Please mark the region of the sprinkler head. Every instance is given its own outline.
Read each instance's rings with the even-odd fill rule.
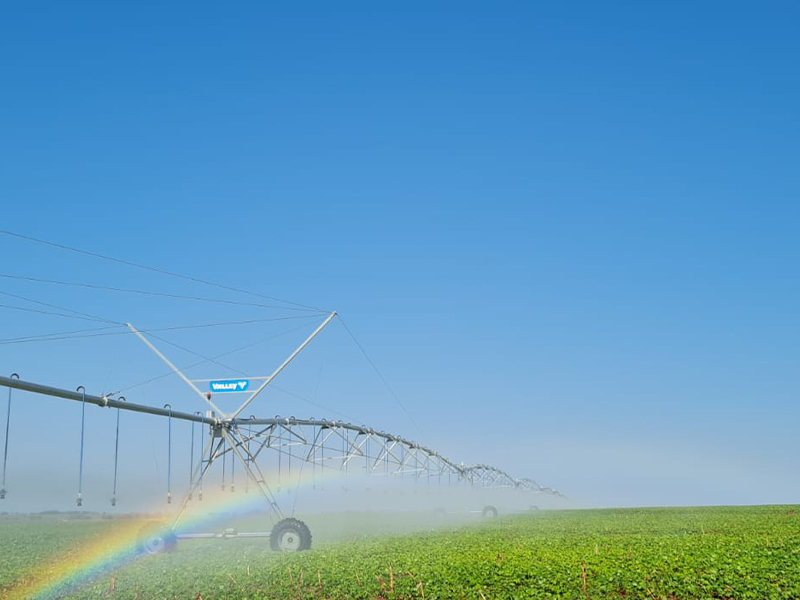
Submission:
[[[167,498],[167,503],[170,504],[172,503],[172,498],[171,493],[168,493]]]
[[[76,503],[78,507],[82,507],[83,499],[82,494],[79,493],[76,500]]]
[[[231,493],[233,493],[235,491],[233,483],[230,488]]]
[[[201,501],[202,501],[203,497],[203,494],[201,490],[198,494],[198,500]]]
[[[0,500],[3,499],[5,499],[7,491],[4,489],[0,489]]]
[[[116,506],[116,498],[114,497],[112,497],[110,503],[111,501],[111,506],[114,507]]]

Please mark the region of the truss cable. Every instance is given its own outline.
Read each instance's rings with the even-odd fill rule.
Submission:
[[[78,319],[88,321],[97,322],[98,320],[93,318],[82,317],[75,315],[71,315],[36,309],[3,304],[0,304],[0,308],[12,309],[15,310],[55,316],[66,318]]]
[[[207,461],[204,458],[203,454],[201,452],[201,467],[200,472],[199,483],[198,500],[201,501],[203,500],[203,485],[204,473],[206,469],[210,469],[212,458],[214,453],[213,438],[213,429],[214,425],[212,423],[211,428],[212,428],[209,432],[212,441],[208,444],[209,448],[209,453]],[[204,461],[207,462],[208,464],[204,469],[202,465]]]
[[[312,428],[313,438],[313,442],[311,453],[313,462],[312,463],[312,489],[316,491],[316,474],[317,452],[317,439],[318,433],[317,426],[313,424]]]
[[[351,422],[357,421],[357,419],[337,411],[319,403],[315,400],[318,392],[321,378],[322,366],[321,364],[314,393],[315,399],[313,400],[307,397],[280,387],[274,384],[270,384],[270,388],[286,395],[293,397],[330,413],[341,417]]]
[[[201,362],[211,362],[245,377],[249,377],[246,373],[228,365],[221,363],[215,359],[220,357],[210,358],[203,355],[192,350],[174,343],[162,337],[151,334],[151,336],[163,342],[200,358],[205,359]],[[349,416],[334,410],[304,396],[272,384],[270,388],[289,396],[299,399],[309,404],[351,421],[357,420]],[[188,367],[187,369],[202,363],[197,363]],[[315,396],[319,386],[318,380]],[[164,375],[171,375],[172,372]]]
[[[101,322],[104,322],[116,325],[121,325],[121,323],[99,316],[81,312],[57,305],[41,301],[36,300],[23,296],[7,292],[0,291],[0,294],[29,302],[35,304],[75,314],[81,317]]]
[[[296,507],[299,496],[299,492],[302,481],[302,475],[305,464],[309,461],[301,460],[298,475],[297,484],[294,491],[294,499],[292,507],[291,516],[294,517],[296,512]]]
[[[114,326],[60,333],[44,334],[14,338],[0,339],[0,345],[36,342],[61,341],[62,340],[127,335],[134,333],[128,329],[121,331],[107,331],[111,329],[117,329],[125,326],[121,324]],[[313,318],[317,315],[300,315],[295,316],[220,322],[190,325],[164,327],[138,330],[142,333],[150,333],[155,332],[187,330],[271,322],[277,321]],[[59,314],[36,310],[34,312],[45,312],[45,314]],[[58,315],[72,318],[72,315]],[[22,310],[34,310],[16,307]],[[5,306],[0,303],[0,307]],[[163,339],[167,343],[171,343]]]
[[[167,504],[172,504],[171,485],[171,441],[172,419],[172,405],[168,403],[163,406],[169,409],[168,424],[168,460],[167,485],[168,489],[167,500]]]
[[[341,417],[351,422],[357,421],[357,419],[334,410],[306,397],[273,384],[271,384],[270,388],[289,396],[296,398],[316,407],[324,410],[330,413]]]
[[[184,275],[166,270],[121,259],[98,253],[88,251],[65,245],[5,230],[0,230],[1,234],[52,247],[128,266],[177,278],[252,296],[266,299],[320,312],[331,312],[314,307],[271,296],[261,294],[190,276]]]
[[[213,358],[201,354],[183,346],[168,340],[160,336],[150,333],[150,336],[156,339],[181,350],[202,359],[206,362],[210,362],[219,366],[230,370],[242,376],[246,376],[245,373],[233,367],[231,367],[220,362]]]
[[[244,377],[249,377],[246,373],[240,370],[220,362],[214,358],[207,357],[190,349],[170,341],[162,337],[150,333],[151,336],[163,342],[188,353],[203,359],[203,362],[209,362],[230,370]],[[352,421],[355,419],[336,411],[298,394],[279,387],[273,384],[269,387],[290,396],[294,397],[331,413]],[[299,318],[297,317],[286,317],[289,318]],[[189,368],[196,365],[191,365]]]
[[[7,416],[5,432],[4,454],[3,467],[2,484],[0,487],[0,499],[5,499],[7,491],[5,487],[6,485],[6,474],[8,453],[10,426],[11,398],[12,394],[12,388],[9,387],[8,393],[7,410]],[[16,373],[12,373],[9,377],[18,379],[21,377]]]
[[[191,500],[192,498],[192,492],[194,480],[193,479],[194,466],[193,463],[194,458],[195,432],[195,426],[196,424],[193,420],[191,423],[191,432],[190,455],[189,488],[188,499]],[[195,414],[201,414],[196,411]]]
[[[252,461],[252,455],[250,451],[250,444],[252,437],[252,427],[248,426],[246,429],[247,433],[246,442],[245,471],[249,476],[250,469],[250,464]],[[248,494],[249,490],[249,484],[250,476],[245,477],[245,494]],[[255,419],[255,416],[251,414],[250,419]]]
[[[117,408],[116,423],[115,443],[114,466],[113,493],[112,491],[111,505],[112,507],[116,506],[117,479],[118,473],[118,461],[119,439],[120,409],[121,408]],[[116,400],[125,402],[126,400],[125,396],[120,396]]]
[[[403,403],[391,387],[388,382],[377,367],[364,348],[352,332],[347,326],[340,316],[339,321],[342,325],[353,341],[382,382],[387,390],[397,403],[414,426],[415,426],[419,433],[423,432],[417,423],[413,418]]]
[[[278,432],[278,450],[279,448],[278,457],[278,485],[277,489],[280,490],[281,483],[282,469],[282,457],[284,452],[283,447],[283,427],[279,425]]]
[[[231,493],[234,493],[235,489],[235,452],[233,451],[231,453],[231,484],[230,489]],[[233,450],[233,445],[231,449]]]
[[[221,490],[224,491],[226,484],[226,471],[225,448],[225,440],[223,437],[222,444],[222,475]]]
[[[306,325],[304,324],[270,336],[264,339],[242,346],[207,359],[202,360],[181,368],[182,372],[205,363],[215,361],[220,358],[231,355],[267,342],[282,336],[304,328]],[[140,386],[145,385],[175,374],[171,371],[165,373],[123,388],[109,395],[117,394]],[[202,356],[187,349],[185,350],[200,357]],[[157,338],[169,344],[173,344],[161,338]]]
[[[247,306],[272,309],[302,311],[322,312],[315,309],[272,305],[254,302],[245,302],[232,300],[209,298],[196,296],[176,294],[131,288],[122,288],[118,287],[50,279],[0,273],[0,278],[37,283],[41,283],[113,292],[143,295],[175,299],[242,306]]]
[[[67,331],[63,332],[56,332],[48,334],[43,334],[28,336],[24,336],[13,338],[0,339],[0,344],[8,344],[41,341],[50,341],[51,338],[56,339],[66,339],[72,337],[80,337],[76,334],[92,333],[120,328],[123,325],[114,325],[112,326]],[[57,336],[65,336],[63,337],[55,337]]]
[[[82,489],[83,462],[84,454],[85,415],[85,407],[86,391],[85,387],[81,385],[76,390],[82,392],[81,425],[80,446],[79,469],[78,495],[76,502],[77,506],[81,507],[83,502]]]

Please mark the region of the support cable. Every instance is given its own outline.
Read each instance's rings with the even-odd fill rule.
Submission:
[[[68,312],[80,317],[91,320],[117,325],[121,324],[119,322],[99,316],[74,310],[54,304],[36,300],[20,295],[8,292],[0,291],[0,294],[6,296],[18,299],[42,306]],[[68,315],[60,315],[64,317]]]
[[[394,399],[411,422],[421,434],[422,430],[406,408],[404,404],[394,391],[361,344],[340,316],[339,321],[367,361],[380,379],[389,393]]]
[[[114,467],[113,492],[112,491],[111,505],[112,507],[116,506],[116,498],[118,474],[118,460],[119,440],[120,408],[117,408],[116,423],[115,444]],[[116,399],[123,402],[126,401],[125,396],[121,396]]]
[[[83,464],[84,454],[85,419],[85,409],[86,391],[85,387],[81,385],[75,390],[82,393],[81,424],[80,446],[79,465],[79,471],[78,494],[76,501],[77,506],[81,507],[83,502],[82,489]]]
[[[252,439],[252,429],[249,425],[246,429],[247,433],[245,451],[245,472],[247,473],[249,470],[249,464],[252,460],[252,455],[250,451],[250,443]],[[245,477],[245,494],[249,493],[249,477]],[[255,415],[250,415],[250,419],[255,419]]]
[[[115,325],[93,328],[56,332],[48,334],[43,334],[0,339],[0,344],[24,343],[30,341],[49,341],[50,338],[61,339],[65,339],[78,336],[77,334],[93,333],[112,330],[113,329],[119,329],[123,325]],[[55,337],[57,336],[65,336],[63,337]]]
[[[168,423],[168,453],[167,486],[168,490],[167,497],[167,504],[172,504],[171,485],[171,443],[172,435],[171,437],[172,423],[172,405],[168,403],[163,406],[164,408],[169,410]]]
[[[195,422],[191,422],[191,435],[190,452],[189,491],[189,495],[188,499],[191,500],[192,491],[194,482],[193,480],[194,466],[194,456],[195,434]],[[200,414],[198,411],[194,414]]]
[[[98,319],[87,317],[83,317],[76,315],[72,315],[37,309],[4,304],[0,304],[0,308],[2,308],[20,311],[34,313],[60,317],[64,318],[77,319],[94,322],[98,322]]]
[[[225,449],[225,444],[226,438],[223,438],[221,447],[223,451],[222,460],[222,475],[221,490],[224,491],[226,487],[226,470]]]
[[[316,309],[271,305],[255,302],[246,302],[231,300],[210,298],[137,289],[98,285],[79,282],[73,282],[0,273],[0,278],[39,283],[51,284],[72,287],[76,287],[94,290],[143,295],[175,299],[241,306],[245,306],[283,310],[323,312]]]
[[[220,358],[234,354],[267,342],[302,329],[306,327],[306,323],[280,333],[270,336],[266,338],[234,349],[215,356],[210,358],[205,358],[202,360],[181,368],[182,372],[187,370],[206,363],[215,361]],[[112,394],[116,394],[136,388],[170,376],[175,374],[173,370],[134,384],[122,388]],[[195,353],[198,356],[202,356]]]
[[[117,329],[125,325],[113,325],[115,326],[64,332],[12,338],[0,339],[0,345],[4,345],[20,343],[56,341],[62,340],[127,335],[133,334],[130,330],[116,331],[107,331],[111,329]],[[146,333],[170,331],[189,330],[218,327],[255,324],[288,320],[306,319],[315,317],[317,315],[300,315],[294,316],[260,319],[256,319],[175,326],[153,328],[138,330],[142,333]],[[72,316],[35,310],[37,312],[72,318]],[[19,307],[12,307],[22,310],[33,310]],[[0,308],[6,306],[0,304]]]
[[[246,373],[236,368],[218,361],[217,359],[225,355],[221,355],[216,357],[208,357],[195,351],[170,341],[160,336],[150,333],[151,337],[158,339],[158,340],[204,360],[181,370],[184,371],[194,366],[208,362],[212,363],[229,370],[244,377],[248,377]],[[344,414],[329,408],[299,394],[284,389],[273,384],[272,388],[282,393],[296,398],[322,409],[352,421],[353,419]],[[318,390],[319,382],[316,386]],[[297,317],[287,317],[290,318],[299,318]]]
[[[203,449],[200,452],[200,479],[198,482],[197,498],[201,503],[203,500],[203,475],[206,471],[210,465],[203,467],[204,455]],[[214,447],[214,438],[213,433],[209,432],[209,438],[208,444],[209,448]],[[198,410],[195,414],[200,416],[200,418],[204,418]],[[209,451],[209,460],[211,460],[211,455]],[[202,427],[202,420],[201,425]]]
[[[234,452],[231,452],[231,481],[230,490],[232,494],[235,490],[235,459]],[[224,461],[224,456],[223,459]]]
[[[7,415],[5,433],[4,452],[3,467],[2,484],[0,487],[0,499],[5,499],[7,491],[6,488],[6,476],[8,452],[10,427],[11,398],[12,392],[12,388],[9,388],[8,392],[7,411]],[[19,380],[19,375],[16,373],[12,373],[9,378],[15,378]]]
[[[150,333],[150,336],[158,340],[204,360],[199,364],[210,362],[244,377],[248,377],[246,373],[236,368],[218,361],[216,357],[209,357],[183,346],[170,341],[163,337]],[[273,384],[272,388],[282,393],[293,397],[299,399],[312,405],[352,421],[352,418],[301,395],[284,389]],[[181,370],[185,370],[197,365],[191,365]],[[293,319],[298,317],[289,317]]]
[[[280,387],[272,383],[271,388],[276,391],[307,403],[313,406],[324,410],[331,414],[341,417],[352,422],[358,420],[354,418],[325,406],[307,397]]]
[[[306,305],[229,286],[222,284],[153,267],[98,253],[88,251],[65,245],[5,230],[0,230],[1,234],[52,247],[112,262],[193,282],[266,299],[321,312],[330,312],[318,308]]]
[[[234,372],[242,376],[246,376],[245,373],[235,368],[220,362],[215,358],[206,356],[174,342],[172,342],[161,336],[150,333],[150,337],[154,338],[162,342],[187,353],[203,359],[205,362],[209,362]]]

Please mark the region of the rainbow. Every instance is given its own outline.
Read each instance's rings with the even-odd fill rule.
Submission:
[[[114,526],[65,553],[36,566],[34,572],[17,581],[0,594],[1,600],[54,600],[78,589],[103,576],[108,575],[143,556],[139,542],[143,527],[154,520],[145,518],[114,521]],[[185,513],[176,530],[178,534],[202,529],[211,530],[218,522],[266,512],[265,499],[252,487],[247,494],[240,492],[234,493],[217,490],[210,493],[207,489],[202,503],[195,501],[190,504],[191,509]],[[293,484],[276,493],[277,498],[332,477],[340,476],[341,472],[334,469],[324,469],[313,476],[299,477]]]

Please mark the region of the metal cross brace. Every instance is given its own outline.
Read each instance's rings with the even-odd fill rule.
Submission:
[[[326,318],[292,354],[288,356],[278,368],[272,374],[265,378],[263,382],[233,413],[227,414],[218,407],[207,394],[203,393],[200,389],[136,328],[131,323],[126,323],[127,327],[161,359],[175,373],[196,393],[224,420],[233,420],[253,402],[257,396],[263,392],[267,387],[333,319],[338,314],[334,311]]]

